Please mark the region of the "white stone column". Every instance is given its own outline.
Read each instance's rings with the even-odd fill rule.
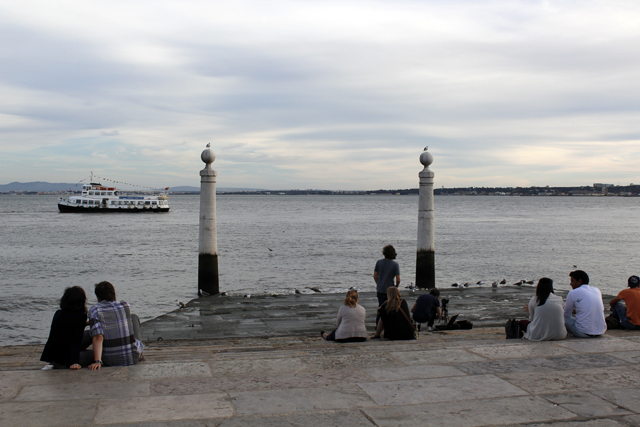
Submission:
[[[200,171],[201,181],[200,204],[199,231],[199,254],[198,277],[198,296],[204,296],[218,294],[219,288],[216,213],[216,180],[217,172],[212,169],[211,165],[215,159],[215,154],[211,149],[207,148],[201,153],[201,159],[206,165],[204,169]]]
[[[433,163],[433,156],[427,151],[428,147],[426,147],[420,157],[420,161],[424,168],[419,174],[419,210],[418,223],[417,246],[416,281],[416,287],[421,288],[435,288],[435,269],[434,254],[435,250],[434,227],[434,195],[433,191],[434,179],[434,173],[429,169],[429,165]]]

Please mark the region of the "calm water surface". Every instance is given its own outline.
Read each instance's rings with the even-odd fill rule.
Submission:
[[[199,196],[171,196],[171,213],[134,215],[59,214],[55,196],[0,196],[0,345],[43,342],[65,286],[80,285],[86,290],[91,304],[95,302],[92,285],[104,279],[114,283],[119,298],[128,301],[144,321],[177,308],[175,300],[186,301],[196,297]],[[385,244],[391,243],[397,248],[403,285],[414,282],[417,223],[417,196],[240,196],[218,195],[218,241],[221,290],[231,293],[285,293],[317,286],[326,292],[343,292],[351,286],[373,291],[372,269]],[[576,266],[589,272],[594,284],[610,295],[625,286],[627,276],[640,273],[638,258],[640,237],[639,198],[523,197],[436,197],[436,279],[439,287],[447,287],[453,282],[506,280],[509,284],[524,278],[552,277],[558,288],[568,289],[568,273]]]

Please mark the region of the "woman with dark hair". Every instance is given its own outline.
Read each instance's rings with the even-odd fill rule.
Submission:
[[[365,325],[365,321],[366,313],[364,307],[358,304],[358,294],[356,290],[349,290],[344,301],[344,305],[339,308],[337,319],[337,328],[329,334],[322,331],[321,335],[325,340],[330,341],[334,340],[338,342],[361,342],[366,340],[368,335]]]
[[[410,313],[407,302],[401,298],[401,294],[397,287],[391,287],[387,289],[387,300],[377,309],[380,316],[380,320],[377,325],[376,332],[373,338],[380,338],[383,331],[385,338],[393,340],[409,340],[414,339],[414,333],[413,324],[410,319]]]
[[[81,368],[80,361],[80,353],[84,330],[87,322],[86,294],[82,287],[76,286],[66,288],[64,293],[60,301],[60,309],[54,315],[52,322],[49,336],[40,360],[50,364],[44,369],[59,368],[68,368],[76,370]]]
[[[529,312],[529,322],[526,326],[526,331],[523,338],[533,341],[561,340],[566,338],[567,334],[564,322],[564,317],[563,302],[561,297],[554,294],[553,286],[553,282],[549,277],[540,279],[536,289],[536,295],[531,298],[527,306],[523,307]]]

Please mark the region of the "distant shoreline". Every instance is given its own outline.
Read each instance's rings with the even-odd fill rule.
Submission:
[[[476,191],[448,192],[439,190],[434,191],[435,196],[480,196],[503,197],[640,197],[640,193],[622,192],[608,192],[606,195],[600,192],[579,190],[574,192],[560,193],[556,193],[542,192],[538,193],[530,191],[523,193],[511,193],[493,192],[485,190],[480,192]],[[418,196],[417,188],[416,191],[405,191],[401,192],[385,191],[352,191],[348,192],[340,191],[310,191],[290,190],[271,192],[263,191],[259,192],[249,191],[231,192],[227,191],[217,192],[216,195],[261,196],[306,196],[310,195],[323,196],[405,196],[409,195]],[[44,191],[14,191],[10,192],[0,192],[1,196],[59,196],[73,194],[80,194],[80,192],[54,191],[50,192]],[[168,192],[169,196],[182,195],[199,195],[200,192],[192,191],[194,192]]]
[[[478,196],[486,195],[499,196],[622,196],[629,197],[640,196],[640,185],[615,186],[611,184],[595,183],[589,186],[569,187],[532,186],[528,187],[472,187],[434,188],[434,195],[455,195]],[[419,188],[401,189],[353,190],[290,189],[286,190],[273,190],[249,188],[229,188],[219,187],[216,194],[239,195],[388,195],[418,195]],[[70,191],[74,184],[53,184],[44,182],[26,183],[15,182],[7,185],[0,185],[0,194],[9,195],[53,195],[80,194],[80,190]],[[146,191],[122,190],[128,192],[140,192],[144,193],[164,191],[171,195],[196,195],[200,193],[198,187],[176,186],[173,191],[153,190]]]

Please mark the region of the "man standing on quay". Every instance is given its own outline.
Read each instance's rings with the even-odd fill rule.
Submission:
[[[640,330],[640,277],[634,275],[628,278],[628,288],[621,291],[615,298],[610,301],[610,305],[614,316],[618,318],[622,329],[635,330]],[[626,309],[622,303],[622,299],[626,304]]]
[[[379,304],[379,308],[387,299],[387,289],[392,286],[394,286],[394,277],[395,279],[395,287],[398,287],[400,283],[400,275],[399,264],[394,259],[396,258],[397,254],[393,246],[389,244],[384,247],[382,251],[384,258],[377,261],[374,270],[373,278],[377,286],[377,296]],[[376,319],[376,326],[380,317],[379,314]]]
[[[589,279],[587,273],[581,270],[577,270],[570,273],[570,284],[572,288],[567,295],[564,310],[565,326],[567,330],[572,336],[582,338],[588,338],[597,337],[603,334],[607,330],[604,314],[604,306],[602,300],[602,295],[599,289],[588,285]],[[575,310],[575,317],[571,316]]]

